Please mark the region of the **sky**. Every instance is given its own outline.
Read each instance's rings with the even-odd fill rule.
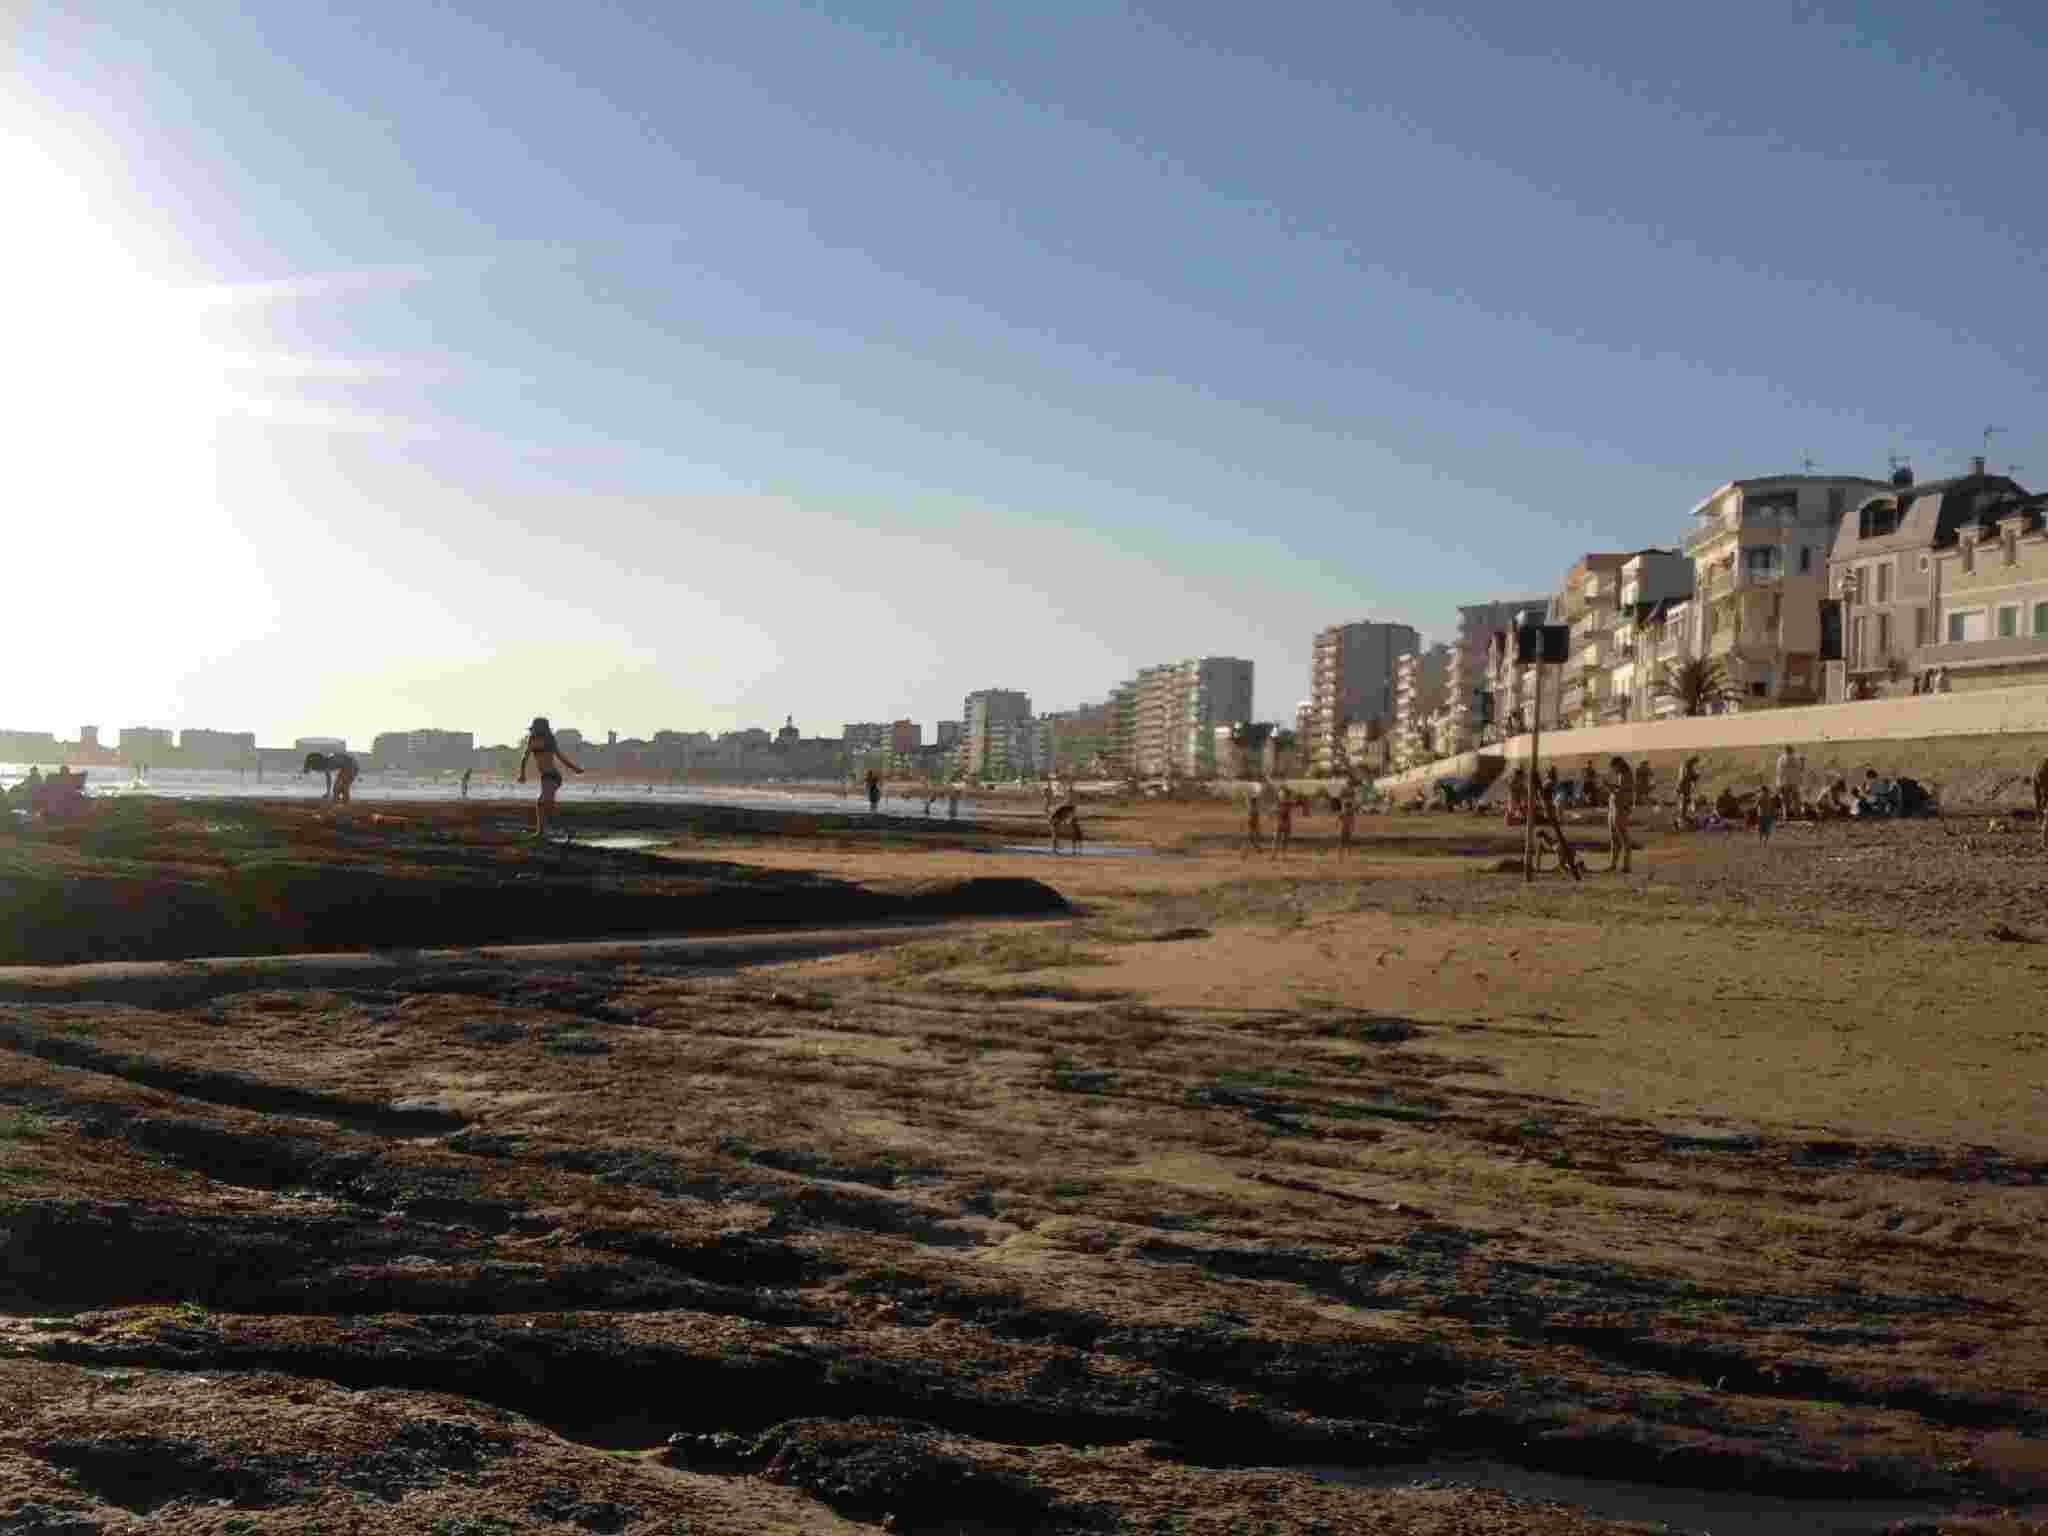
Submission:
[[[1549,591],[1581,553],[1677,542],[1696,503],[1728,479],[1801,470],[1884,475],[1896,453],[1933,479],[1984,450],[2030,485],[2048,481],[2048,338],[2042,322],[2048,18],[2021,4],[1313,4],[749,0],[748,5],[226,4],[75,6],[17,3],[0,95],[0,326],[10,647],[0,670],[0,727],[74,734],[79,723],[255,730],[263,742],[435,726],[510,741],[535,713],[593,734],[957,716],[970,689],[1024,688],[1042,711],[1098,699],[1140,666],[1197,654],[1251,657],[1262,717],[1291,716],[1320,627],[1370,617],[1450,638],[1457,604]]]

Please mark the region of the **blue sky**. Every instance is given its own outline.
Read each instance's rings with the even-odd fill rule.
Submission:
[[[1045,709],[1095,698],[1144,663],[1211,652],[1255,659],[1260,713],[1281,716],[1305,690],[1313,630],[1368,616],[1448,635],[1457,603],[1548,589],[1580,552],[1676,541],[1696,500],[1727,479],[1799,468],[1880,475],[1896,451],[1929,476],[1956,471],[1994,424],[1993,461],[2048,482],[2043,281],[2044,27],[2016,6],[1299,5],[1167,4],[326,5],[126,7],[113,22],[46,7],[20,26],[9,121],[92,194],[95,223],[53,216],[4,292],[48,317],[97,312],[86,281],[106,228],[139,271],[234,294],[204,328],[235,353],[189,388],[168,342],[136,369],[103,333],[71,350],[122,384],[16,392],[51,422],[94,416],[93,449],[52,430],[15,493],[50,508],[22,623],[83,631],[74,668],[10,682],[9,725],[70,731],[78,719],[350,735],[431,723],[506,739],[537,711],[592,732],[953,715],[970,688],[1021,686]]]

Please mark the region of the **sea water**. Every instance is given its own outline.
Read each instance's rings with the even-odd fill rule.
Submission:
[[[858,788],[846,794],[816,786],[738,787],[583,780],[571,776],[560,789],[562,804],[712,805],[761,810],[867,814],[865,792]],[[261,777],[254,771],[154,768],[141,780],[122,767],[87,769],[86,794],[94,799],[146,795],[175,799],[242,798],[312,801],[323,797],[327,785],[321,774],[266,769]],[[356,801],[454,801],[461,798],[460,776],[365,772],[354,781],[351,794]],[[526,783],[478,776],[471,781],[469,800],[530,803],[538,797],[538,780],[530,776]],[[962,798],[961,818],[1014,815],[1043,819],[1037,800],[1024,794],[981,802]],[[921,789],[912,795],[886,794],[880,808],[888,816],[924,819],[925,795]],[[27,764],[0,763],[0,791],[27,777]],[[932,821],[947,819],[947,803],[942,797],[932,805]]]

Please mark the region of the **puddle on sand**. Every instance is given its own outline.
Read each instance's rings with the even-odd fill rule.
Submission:
[[[1088,856],[1169,857],[1158,850],[1145,847],[1086,842],[1081,847],[1081,855]],[[1049,844],[998,845],[994,852],[1049,855],[1051,851]],[[1058,856],[1063,858],[1072,855],[1073,849],[1063,843]]]
[[[674,834],[656,833],[620,833],[574,838],[574,846],[589,848],[633,850],[666,847],[676,841]]]
[[[1307,1469],[1320,1480],[1372,1487],[1394,1487],[1429,1481],[1495,1490],[1526,1500],[1566,1504],[1601,1518],[1661,1522],[1673,1533],[1699,1532],[1719,1536],[1871,1536],[1896,1522],[1937,1519],[1951,1512],[1948,1506],[1875,1499],[1867,1501],[1754,1494],[1732,1489],[1689,1488],[1541,1471],[1490,1460],[1447,1460],[1367,1468],[1315,1467]]]

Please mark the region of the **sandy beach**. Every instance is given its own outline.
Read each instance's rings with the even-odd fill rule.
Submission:
[[[0,973],[0,1204],[9,1288],[0,1322],[0,1528],[230,1531],[613,1530],[633,1532],[1598,1530],[2041,1529],[2048,1346],[2031,1301],[2048,1239],[2040,997],[2048,902],[2035,826],[2000,813],[1785,829],[1772,844],[1643,824],[1635,874],[1522,884],[1497,816],[1374,815],[1343,860],[1328,815],[1310,815],[1289,860],[1248,854],[1228,804],[1097,805],[1086,856],[1051,858],[1023,816],[957,824],[732,810],[590,817],[571,846],[533,848],[503,805],[333,812],[209,803],[20,835],[1,846],[13,898],[99,881],[106,893],[280,889],[326,924],[316,935],[255,900],[192,906],[257,959],[215,964],[136,927],[130,954]],[[403,946],[376,926],[410,881],[422,892]],[[988,894],[994,911],[905,910],[931,891]],[[548,949],[512,893],[540,886]],[[484,913],[453,936],[421,913]],[[250,883],[278,861],[305,872],[293,882]]]

